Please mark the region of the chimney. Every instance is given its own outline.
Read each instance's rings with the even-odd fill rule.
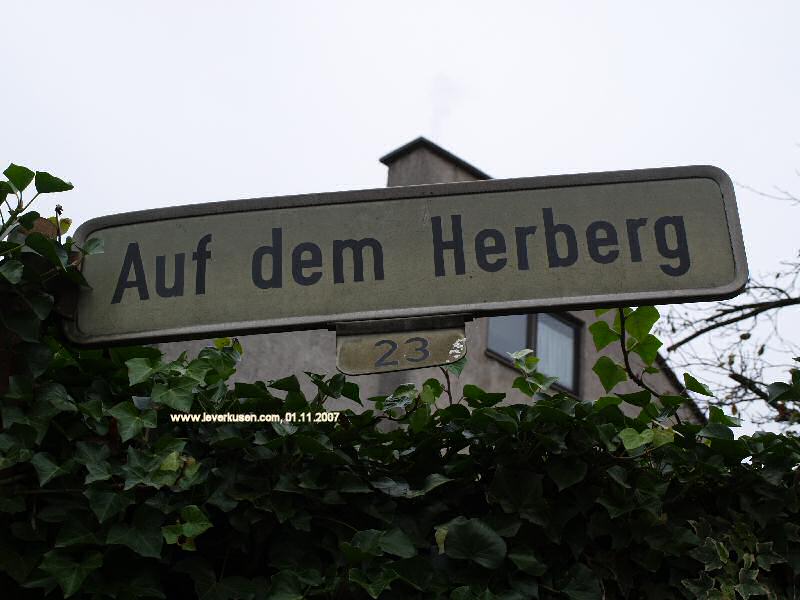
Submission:
[[[491,179],[490,176],[434,143],[423,137],[419,137],[412,141],[383,156],[380,161],[388,167],[387,187],[440,183],[482,180]]]

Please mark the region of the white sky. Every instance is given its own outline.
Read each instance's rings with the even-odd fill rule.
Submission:
[[[0,39],[3,73],[1,163],[15,162],[71,180],[77,190],[57,198],[77,223],[96,216],[153,207],[250,197],[385,186],[386,173],[379,156],[422,134],[497,178],[709,163],[725,169],[736,182],[771,192],[775,186],[800,192],[800,36],[800,2],[789,1],[560,2],[375,1],[257,2],[157,1],[115,2],[6,0],[2,7],[3,34]],[[737,188],[738,199],[751,273],[767,272],[798,251],[798,208]],[[789,319],[797,340],[798,319]]]

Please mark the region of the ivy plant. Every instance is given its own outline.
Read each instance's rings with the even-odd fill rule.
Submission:
[[[512,405],[503,394],[457,383],[462,364],[421,386],[403,385],[386,397],[362,398],[357,384],[340,375],[304,374],[315,393],[305,394],[297,375],[270,381],[230,382],[243,352],[236,339],[221,339],[195,356],[166,360],[155,347],[86,349],[72,347],[59,332],[82,279],[79,266],[84,256],[103,249],[90,239],[82,248],[65,236],[66,224],[58,208],[53,220],[40,218],[22,197],[32,182],[37,195],[69,190],[70,183],[12,164],[0,186],[5,206],[0,247],[0,587],[9,598],[191,598],[241,600],[446,598],[451,600],[777,598],[800,598],[800,443],[795,436],[769,433],[735,437],[736,419],[713,408],[705,425],[680,421],[678,411],[691,393],[708,394],[707,387],[687,373],[685,394],[664,394],[648,383],[660,342],[651,332],[659,313],[652,307],[622,308],[590,327],[597,348],[620,343],[623,361],[602,357],[594,368],[608,395],[587,402],[556,391],[529,349],[512,355],[520,374],[513,386],[531,399]],[[326,412],[332,398],[348,405],[335,420],[320,422],[206,423],[177,418],[200,413],[293,414]],[[790,383],[775,384],[776,399],[799,393],[800,378],[794,369]],[[641,389],[634,393],[615,393],[616,385],[629,378]],[[640,409],[635,418],[620,410],[626,403]],[[632,353],[642,358],[642,372],[633,369]]]

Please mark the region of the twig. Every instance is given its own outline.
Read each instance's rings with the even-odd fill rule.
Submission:
[[[790,299],[779,300],[765,303],[761,307],[729,319],[721,321],[700,329],[670,346],[667,350],[671,352],[693,340],[709,332],[720,328],[729,325],[749,319],[767,311],[787,306],[796,305],[800,305],[800,298],[788,298]]]

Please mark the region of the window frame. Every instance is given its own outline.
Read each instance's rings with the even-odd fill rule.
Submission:
[[[537,353],[538,314],[546,314],[570,326],[574,332],[573,355],[573,375],[574,389],[569,388],[557,381],[552,385],[555,390],[579,397],[581,386],[581,357],[583,321],[569,313],[561,312],[550,312],[546,313],[526,313],[526,333],[527,347]],[[514,368],[512,359],[507,356],[503,356],[489,347],[489,332],[490,322],[487,320],[486,345],[485,355],[510,368]],[[495,317],[487,317],[490,319]]]

